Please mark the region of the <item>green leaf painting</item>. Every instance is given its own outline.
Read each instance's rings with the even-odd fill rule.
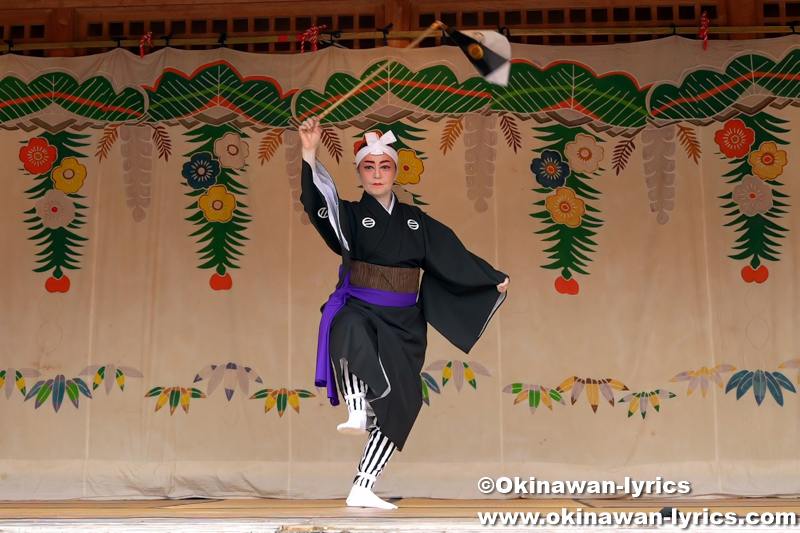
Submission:
[[[264,389],[257,392],[250,397],[250,399],[265,399],[265,414],[275,407],[281,418],[287,409],[287,406],[291,406],[299,415],[300,407],[299,400],[302,398],[312,398],[316,396],[309,391],[302,389],[293,389],[282,388],[278,389]]]
[[[87,384],[81,379],[77,377],[67,380],[63,374],[59,374],[53,379],[43,380],[36,383],[30,390],[25,397],[25,401],[35,397],[34,405],[36,410],[40,407],[50,398],[54,411],[58,412],[63,402],[65,395],[77,409],[79,406],[79,399],[81,395],[91,399],[92,395]]]
[[[789,196],[782,191],[784,185],[780,179],[787,161],[786,151],[778,149],[788,143],[778,135],[787,134],[786,121],[762,112],[750,117],[744,116],[729,121],[714,135],[722,156],[727,158],[733,168],[724,175],[732,191],[718,197],[725,202],[722,206],[730,220],[725,226],[734,228],[739,235],[730,258],[749,262],[740,272],[744,281],[762,283],[768,278],[769,271],[762,261],[779,261],[781,243],[788,231],[781,221],[787,213]],[[735,144],[730,139],[740,139],[739,144]]]
[[[229,290],[233,284],[228,269],[240,268],[236,263],[243,254],[241,250],[248,238],[243,234],[252,217],[244,210],[248,208],[244,201],[248,188],[238,180],[251,152],[243,132],[231,124],[219,126],[202,125],[184,134],[198,147],[185,156],[191,159],[184,164],[182,173],[187,189],[186,195],[195,200],[186,208],[194,213],[185,219],[199,228],[189,236],[197,237],[200,245],[201,269],[215,269],[209,284],[215,290]]]
[[[648,107],[650,113],[655,119],[674,120],[682,120],[708,118],[719,115],[738,102],[748,96],[779,97],[793,99],[800,97],[800,79],[798,67],[800,63],[800,50],[791,50],[779,63],[765,56],[754,54],[745,54],[734,59],[722,70],[704,68],[698,69],[684,77],[679,84],[667,83],[660,84],[653,88]]]
[[[541,267],[561,273],[555,284],[556,291],[563,294],[578,295],[579,286],[574,274],[588,275],[588,264],[597,245],[593,238],[604,223],[599,217],[600,211],[589,202],[598,200],[601,193],[590,184],[602,170],[599,166],[604,157],[604,148],[598,144],[598,138],[584,132],[583,128],[554,125],[535,129],[538,139],[546,144],[538,151],[530,164],[536,186],[533,191],[546,197],[532,203],[540,209],[529,216],[541,221],[544,227],[535,232],[540,235],[545,235],[544,242],[551,243],[545,250],[550,261]]]
[[[737,400],[741,399],[746,393],[752,389],[757,405],[760,406],[766,397],[768,392],[780,406],[784,406],[784,395],[782,389],[792,393],[796,393],[796,389],[789,379],[783,374],[779,372],[769,372],[761,370],[752,371],[742,370],[733,375],[729,381],[725,390],[726,394],[735,389]]]
[[[275,127],[285,127],[289,125],[291,117],[291,101],[294,91],[284,92],[275,80],[267,77],[252,77],[244,78],[227,62],[222,61],[205,65],[190,75],[171,69],[166,70],[153,87],[145,87],[149,102],[148,113],[156,121],[172,120],[186,118],[215,108],[224,112],[217,123],[229,122],[232,117],[240,117],[260,125]]]
[[[80,192],[86,179],[92,179],[87,174],[86,167],[79,163],[79,159],[86,157],[78,150],[86,145],[82,140],[88,138],[65,130],[54,134],[44,132],[20,148],[20,158],[25,172],[34,176],[34,186],[25,191],[30,200],[36,200],[34,207],[24,212],[29,218],[23,220],[34,234],[28,239],[34,241],[43,250],[38,253],[36,272],[52,272],[52,276],[44,285],[49,292],[68,292],[69,280],[64,274],[64,270],[80,269],[79,258],[83,255],[78,251],[88,239],[77,233],[85,224],[87,206],[81,202],[86,198]]]
[[[11,75],[0,80],[0,93],[6,100],[0,108],[0,123],[22,119],[29,115],[42,111],[51,106],[56,105],[69,112],[101,123],[137,120],[145,115],[145,101],[143,93],[135,88],[129,87],[117,92],[106,78],[97,76],[80,83],[68,73],[54,72],[39,76],[28,84]]]
[[[649,116],[645,106],[647,91],[639,88],[636,82],[630,76],[623,74],[597,75],[585,66],[567,61],[550,65],[544,70],[524,60],[512,61],[510,81],[507,87],[497,89],[491,108],[496,111],[507,111],[519,114],[535,114],[567,110],[578,116],[582,115],[588,119],[619,127],[636,128],[644,126]]]

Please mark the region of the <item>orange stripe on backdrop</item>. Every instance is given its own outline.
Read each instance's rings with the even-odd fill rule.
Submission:
[[[285,93],[278,81],[271,77],[265,76],[251,76],[245,77],[241,75],[237,68],[227,61],[223,60],[219,60],[210,63],[204,64],[195,69],[192,73],[188,75],[180,70],[172,68],[168,68],[164,69],[162,74],[158,77],[153,86],[142,85],[142,88],[148,91],[156,92],[164,76],[168,73],[172,73],[180,76],[189,81],[193,79],[197,75],[204,70],[214,66],[226,66],[232,70],[242,82],[255,81],[265,81],[271,83],[277,88],[282,99],[295,93],[299,89],[291,89]]]
[[[388,80],[380,80],[367,85],[353,95],[361,94],[369,90],[391,82],[396,85],[419,88],[425,88],[458,95],[479,97],[484,98],[491,98],[491,94],[484,91],[475,91],[460,89],[439,84],[433,84],[420,82],[416,82],[412,80],[403,80],[392,79]],[[327,105],[340,99],[338,96],[327,99],[300,116],[301,120],[305,119],[310,116],[321,110]]]
[[[247,113],[243,112],[241,108],[225,98],[220,96],[215,96],[205,105],[192,112],[181,115],[175,118],[183,118],[193,116],[207,110],[217,107],[221,107],[229,109],[236,112],[241,116],[253,121],[254,123],[263,124],[261,122],[248,115]]]
[[[340,96],[329,98],[324,101],[324,102],[317,105],[299,117],[302,120],[307,118],[311,115],[323,109],[326,105],[331,104],[340,99],[341,94]],[[354,93],[354,95],[362,94],[368,90],[373,89],[381,85],[388,83],[388,80],[378,80],[380,81],[373,82],[365,86]]]
[[[491,94],[484,91],[471,91],[447,86],[439,84],[432,84],[420,82],[416,82],[412,80],[399,80],[391,79],[392,82],[398,85],[422,88],[428,88],[454,94],[479,97],[484,98],[491,98]]]
[[[599,76],[594,69],[585,64],[576,61],[562,60],[554,61],[542,67],[528,60],[522,59],[513,59],[509,61],[512,64],[526,64],[534,67],[542,72],[554,66],[565,64],[578,66],[585,69],[592,74],[595,78],[600,79],[610,76],[617,76],[617,75],[626,77],[632,81],[639,91],[647,89],[653,85],[653,83],[649,83],[644,85],[640,85],[635,77],[628,72],[616,70],[607,72]]]
[[[571,98],[549,107],[541,109],[542,112],[558,110],[565,109],[571,109],[575,111],[579,112],[587,116],[597,120],[601,120],[598,116],[592,113],[586,108],[579,103],[575,99]]]
[[[765,78],[770,79],[795,80],[800,80],[800,75],[796,74],[775,73],[765,72],[755,72],[746,76],[740,76],[729,82],[694,96],[690,99],[685,97],[672,101],[656,109],[652,109],[652,114],[655,115],[662,113],[664,110],[669,109],[683,103],[706,99],[719,93],[726,89],[732,88],[742,82],[747,81],[755,82],[756,80]]]
[[[141,112],[136,111],[118,106],[107,106],[100,102],[89,100],[60,92],[49,92],[12,100],[0,101],[0,108],[22,103],[26,103],[49,98],[57,98],[86,105],[92,107],[99,108],[105,111],[119,111],[131,114],[135,116],[143,116]]]

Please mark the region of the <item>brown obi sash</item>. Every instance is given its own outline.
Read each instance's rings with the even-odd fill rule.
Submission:
[[[370,288],[397,293],[416,293],[419,289],[420,268],[412,268],[383,266],[350,259],[350,282],[353,286]]]

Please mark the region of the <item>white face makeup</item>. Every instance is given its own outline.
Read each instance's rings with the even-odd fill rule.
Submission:
[[[379,200],[379,201],[388,200],[391,194],[391,189],[397,174],[397,167],[393,159],[388,154],[373,155],[369,154],[360,163],[357,169],[361,183],[365,191]]]

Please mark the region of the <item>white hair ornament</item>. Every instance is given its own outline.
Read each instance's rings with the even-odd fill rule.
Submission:
[[[356,153],[355,160],[356,168],[367,155],[378,155],[385,154],[390,156],[394,161],[397,166],[398,162],[398,155],[396,150],[389,145],[397,140],[393,132],[389,131],[380,136],[375,132],[369,132],[365,134],[364,139],[367,145],[363,147]]]

